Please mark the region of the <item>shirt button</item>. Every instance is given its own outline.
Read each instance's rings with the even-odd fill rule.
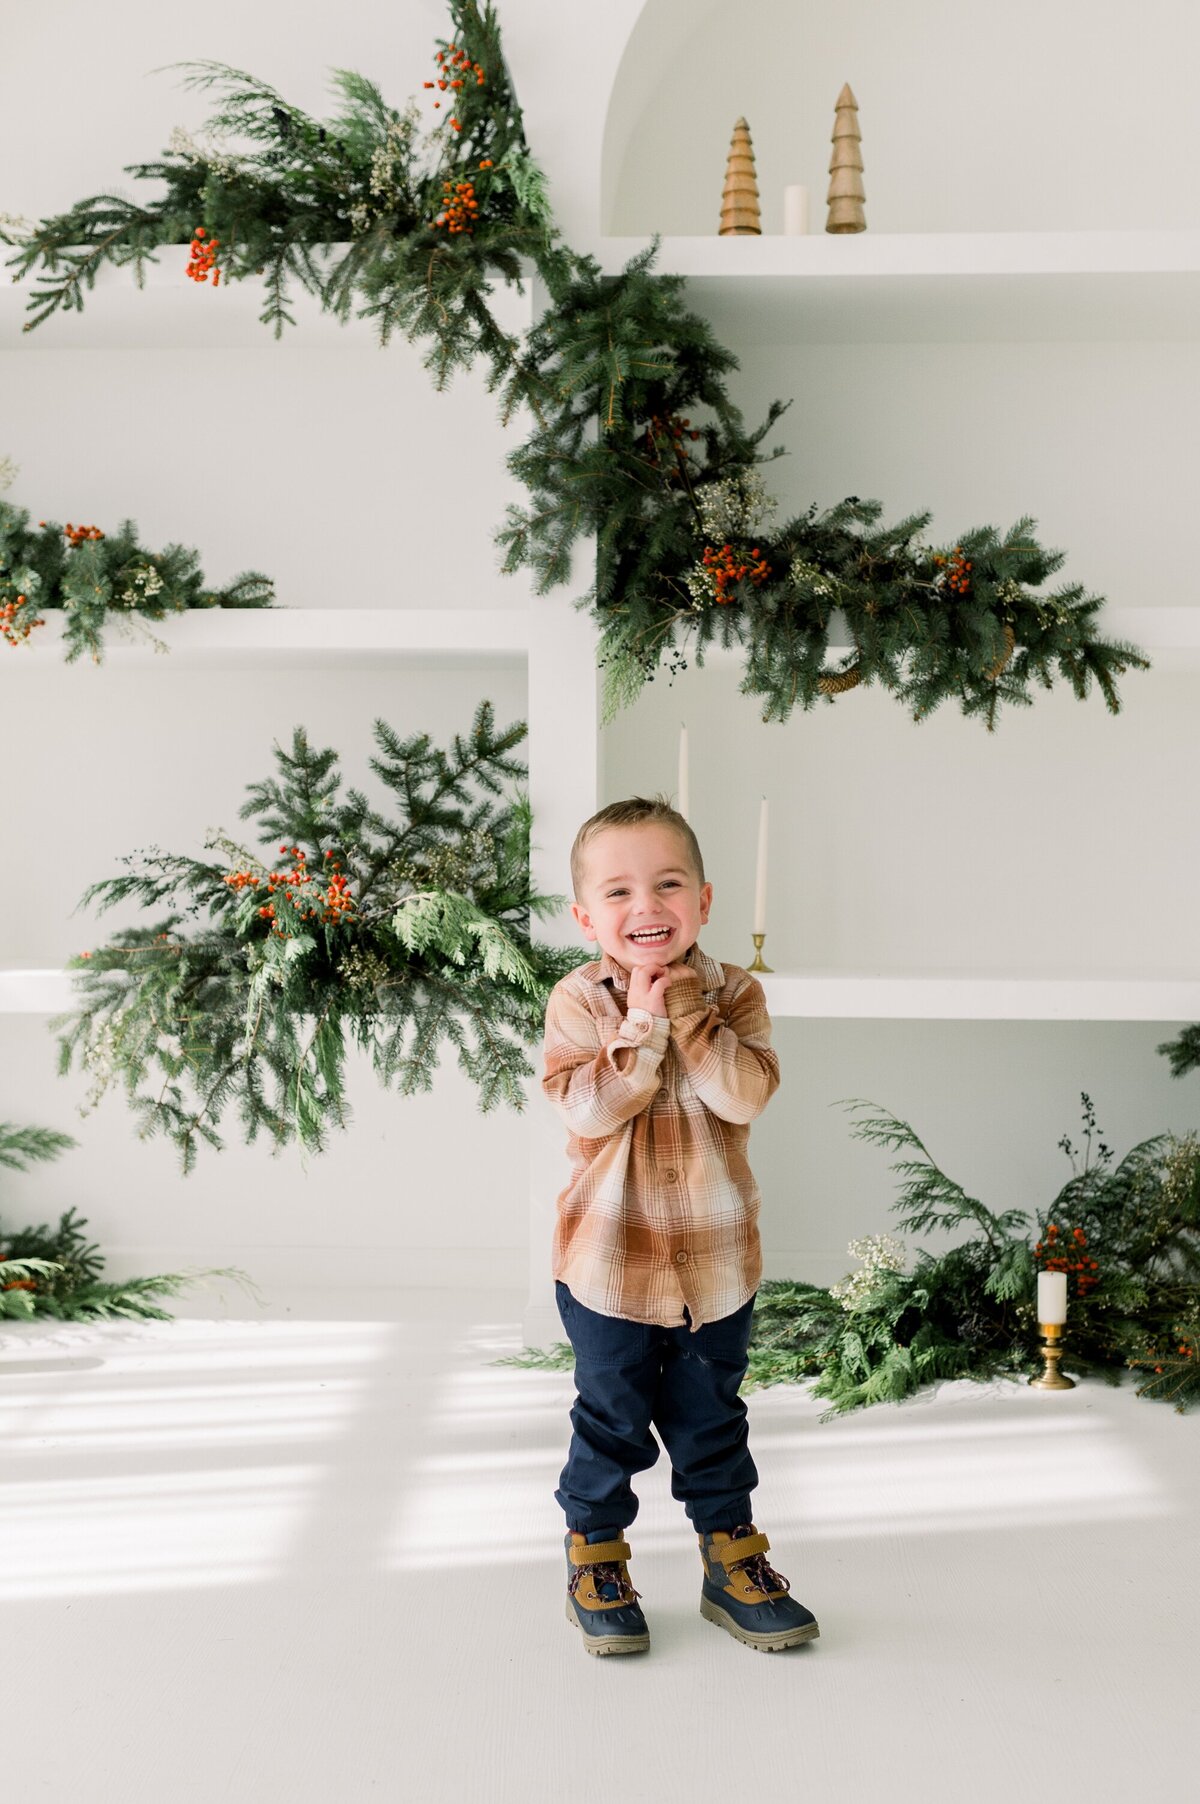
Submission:
[[[680,1250],[675,1255],[675,1261],[680,1264],[687,1263],[689,1256],[688,1251]]]
[[[674,1168],[667,1168],[663,1173],[664,1180],[668,1182],[673,1182],[677,1180],[678,1174]]]

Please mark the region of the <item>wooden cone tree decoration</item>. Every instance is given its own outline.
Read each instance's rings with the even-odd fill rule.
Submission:
[[[735,124],[728,157],[725,183],[722,198],[719,235],[761,235],[760,210],[753,151],[748,124],[743,116]]]
[[[865,195],[862,178],[861,136],[857,118],[857,103],[848,83],[843,86],[836,103],[834,128],[832,136],[833,152],[829,168],[831,179],[827,195],[828,209],[826,231],[832,233],[860,232],[866,229],[864,205]]]

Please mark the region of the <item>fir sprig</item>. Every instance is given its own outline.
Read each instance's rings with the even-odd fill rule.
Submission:
[[[241,817],[254,819],[263,842],[283,837],[277,854],[247,852],[222,834],[207,843],[226,857],[205,860],[151,850],[125,858],[127,873],[92,884],[82,900],[103,910],[124,902],[172,911],[153,925],[133,928],[74,960],[81,1000],[73,1014],[55,1017],[64,1074],[76,1058],[93,1079],[89,1108],[118,1080],[128,1093],[143,1138],[164,1132],[178,1148],[185,1174],[194,1168],[199,1145],[223,1146],[217,1123],[236,1107],[247,1143],[265,1132],[276,1152],[295,1139],[306,1152],[323,1150],[331,1130],[349,1123],[343,1064],[349,1040],[368,1051],[379,1079],[406,1094],[431,1089],[443,1043],[452,1046],[485,1111],[501,1102],[521,1110],[532,1068],[524,1049],[540,1036],[548,991],[582,956],[534,940],[531,919],[551,912],[560,899],[533,893],[529,872],[530,809],[525,795],[505,792],[526,770],[513,753],[526,734],[523,722],[499,729],[486,700],[477,709],[470,729],[442,751],[424,733],[402,737],[384,721],[374,723],[378,755],[370,761],[395,810],[384,814],[354,787],[342,794],[336,751],[314,747],[301,727],[275,753],[276,775],[250,785]]]

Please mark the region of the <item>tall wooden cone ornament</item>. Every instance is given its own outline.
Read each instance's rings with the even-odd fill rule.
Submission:
[[[761,235],[761,219],[753,150],[748,123],[743,117],[736,122],[731,141],[722,200],[719,235]]]
[[[857,118],[857,103],[848,83],[843,86],[836,103],[834,126],[832,136],[833,152],[829,168],[831,179],[827,195],[828,209],[826,231],[830,233],[855,233],[866,229],[864,205],[865,195],[862,178],[861,136]]]

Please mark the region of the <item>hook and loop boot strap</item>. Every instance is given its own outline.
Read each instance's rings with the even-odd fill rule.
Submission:
[[[605,1562],[627,1561],[631,1556],[632,1550],[629,1544],[622,1539],[581,1545],[571,1544],[569,1551],[572,1562],[577,1566],[582,1566]]]
[[[730,1566],[760,1553],[765,1554],[769,1549],[769,1540],[765,1534],[757,1533],[723,1544],[711,1545],[711,1557],[717,1558],[727,1571]]]

